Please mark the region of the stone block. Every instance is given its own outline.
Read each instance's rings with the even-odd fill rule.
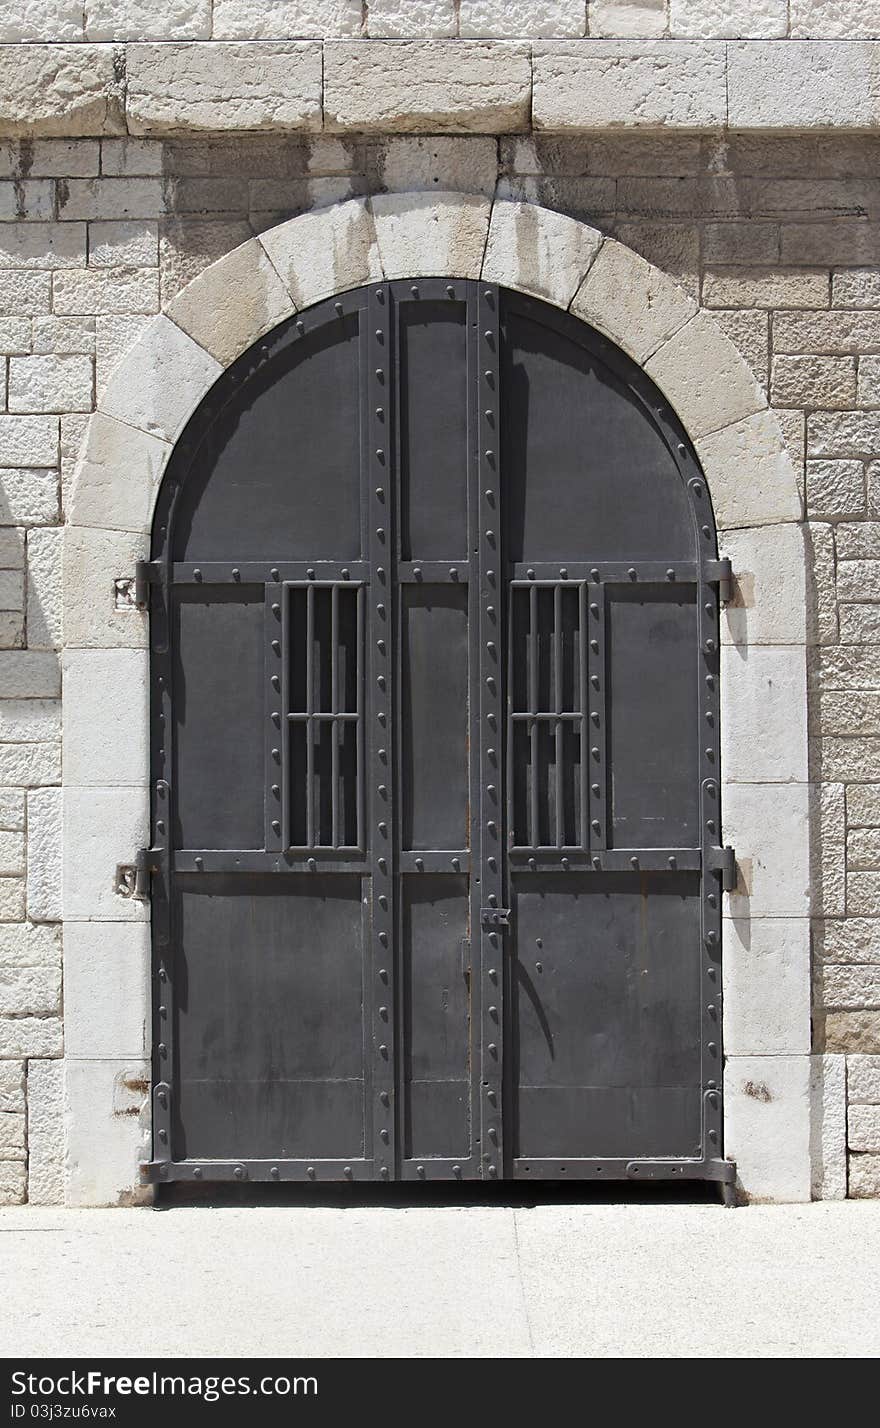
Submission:
[[[846,409],[856,403],[856,364],[854,358],[805,355],[782,355],[773,359],[770,397],[773,405],[783,407],[821,407],[827,409]]]
[[[599,232],[565,216],[544,210],[538,211],[531,205],[499,201],[493,204],[488,238],[482,271],[483,280],[529,293],[567,309],[600,249],[603,239]]]
[[[880,560],[840,560],[838,564],[838,598],[843,601],[860,601],[873,602],[880,601]]]
[[[68,785],[104,787],[139,783],[149,763],[147,716],[149,700],[149,667],[146,649],[70,649],[63,654],[64,761],[65,781]],[[108,701],[108,691],[112,691],[112,701]]]
[[[856,1152],[880,1153],[880,1106],[855,1104],[848,1108],[848,1142],[850,1149]]]
[[[880,7],[877,0],[789,0],[790,34],[794,37],[851,40],[861,38],[877,38],[880,33]]]
[[[832,273],[832,306],[836,308],[854,308],[861,309],[880,308],[880,268],[857,268],[838,270]]]
[[[825,1038],[826,1050],[830,1052],[875,1054],[880,1052],[880,1015],[877,1011],[848,1010],[844,1011],[830,1011],[825,1014]]]
[[[778,354],[863,355],[867,351],[880,350],[880,311],[833,310],[826,312],[780,312],[774,316],[773,327],[774,352]]]
[[[724,38],[745,39],[766,39],[786,36],[788,28],[788,0],[750,0],[746,5],[740,0],[669,0],[669,34],[674,37],[716,39]]]
[[[58,474],[55,470],[3,468],[0,472],[0,523],[23,526],[38,525],[57,522],[59,514],[59,493]]]
[[[261,235],[259,241],[284,283],[295,306],[302,308],[344,289],[353,288],[382,277],[382,270],[372,216],[366,200],[356,199],[331,208],[302,215]]]
[[[844,920],[815,921],[814,926],[814,951],[816,958],[831,963],[880,963],[880,921],[869,918],[859,918],[850,916]]]
[[[100,413],[95,413],[89,424],[86,443],[77,466],[70,510],[71,524],[114,530],[125,530],[146,534],[150,529],[155,494],[171,448],[169,443]]]
[[[723,925],[724,989],[724,1047],[726,1056],[808,1053],[810,1049],[810,927],[808,919],[764,918],[758,917],[746,920],[725,920]]]
[[[221,364],[164,315],[160,315],[148,324],[135,346],[130,351],[123,370],[118,369],[108,383],[102,398],[101,407],[104,414],[171,442],[176,439],[193,410],[222,371]]]
[[[737,890],[725,895],[726,915],[736,918],[773,917],[805,917],[809,911],[809,792],[807,784],[739,784],[725,785],[723,811],[723,841],[736,849],[738,872]]]
[[[91,222],[88,231],[88,261],[90,267],[117,267],[142,268],[158,265],[158,223],[152,220],[123,219],[119,220]]]
[[[849,827],[880,827],[880,784],[849,784],[846,793],[846,801],[847,823]],[[876,732],[880,732],[880,708],[878,708]]]
[[[150,177],[124,178],[103,177],[71,180],[65,185],[61,207],[65,219],[93,220],[154,220],[166,210],[165,187],[161,179]],[[155,263],[155,257],[148,257],[148,265]]]
[[[213,0],[213,33],[214,40],[261,40],[359,35],[362,23],[362,6],[359,0],[274,0],[270,6],[262,0]]]
[[[537,42],[533,47],[533,126],[538,130],[598,130],[616,126],[696,130],[723,126],[727,116],[725,47],[721,44],[666,40],[648,41],[602,41],[582,45],[575,42]]]
[[[26,1156],[25,1133],[25,1115],[3,1112],[0,1115],[0,1162],[7,1162],[22,1159]]]
[[[503,133],[525,132],[529,127],[532,78],[528,44],[453,39],[445,40],[326,42],[324,46],[324,122],[328,131]]]
[[[863,515],[865,510],[865,473],[862,461],[851,460],[808,460],[806,464],[806,497],[808,516],[829,519],[836,519]]]
[[[666,26],[666,0],[589,0],[589,33],[591,37],[620,38],[648,38],[663,36]]]
[[[0,353],[7,355],[28,354],[32,349],[32,320],[25,317],[6,317],[0,319]],[[48,319],[42,318],[33,321],[44,322]]]
[[[5,1112],[20,1113],[25,1111],[25,1063],[20,1061],[9,1061],[0,1063],[0,1111]]]
[[[826,457],[870,457],[880,456],[880,411],[820,412],[809,414],[807,421],[807,452],[809,456]]]
[[[846,644],[875,644],[880,638],[880,610],[873,604],[841,604],[839,608],[840,642]]]
[[[28,1162],[28,1196],[30,1203],[38,1205],[59,1205],[64,1203],[64,1167],[67,1136],[65,1113],[65,1066],[62,1060],[31,1060],[28,1071],[29,1157]]]
[[[697,311],[695,302],[662,272],[621,244],[609,240],[603,245],[571,303],[573,313],[600,329],[628,351],[635,361],[643,363],[688,322]]]
[[[728,308],[737,307],[778,309],[795,308],[827,308],[829,304],[829,276],[827,271],[801,268],[759,267],[737,267],[708,268],[703,279],[702,299],[704,306],[711,308]]]
[[[68,40],[81,40],[83,36],[83,7],[77,0],[16,0],[3,0],[0,4],[0,40],[13,42],[43,40],[57,41]]]
[[[135,922],[148,920],[149,912],[144,903],[120,896],[116,890],[115,874],[118,863],[133,863],[138,848],[146,846],[149,824],[149,790],[145,788],[66,788],[64,802],[64,852],[63,893],[65,921]]]
[[[94,269],[58,272],[53,276],[55,313],[66,315],[101,315],[105,314],[150,315],[159,310],[159,274],[154,268],[138,268],[130,271]]]
[[[0,467],[51,467],[57,465],[59,458],[59,424],[56,416],[0,416]]]
[[[149,1054],[148,1035],[150,1008],[150,934],[148,924],[102,923],[67,923],[64,937],[65,1035],[67,1054],[74,1057],[143,1057]]]
[[[22,831],[25,826],[25,795],[23,790],[15,789],[0,789],[0,829],[8,831]]]
[[[52,279],[50,273],[23,270],[7,271],[0,270],[0,316],[22,316],[46,314],[52,310]]]
[[[811,1060],[811,1154],[812,1170],[811,1187],[813,1199],[845,1199],[847,1191],[846,1121],[846,1058],[842,1056],[813,1056]]]
[[[235,130],[315,131],[321,128],[322,100],[322,56],[320,43],[300,42],[245,44],[216,41],[209,43],[132,44],[127,51],[126,69],[127,85],[126,110],[129,132],[136,136],[186,132]],[[358,127],[369,127],[365,118]]]
[[[140,1185],[139,1164],[149,1156],[149,1120],[147,1112],[149,1089],[149,1066],[144,1060],[91,1060],[69,1059],[66,1063],[66,1088],[65,1107],[68,1136],[66,1168],[66,1201],[70,1205],[93,1206],[137,1203],[149,1200],[150,1191]]]
[[[254,238],[214,264],[179,293],[167,309],[169,317],[224,366],[229,365],[246,348],[293,312],[293,302],[259,240]]]
[[[61,967],[61,927],[21,922],[17,924],[6,924],[0,927],[0,968],[50,966]]]
[[[32,922],[61,920],[62,915],[62,857],[63,797],[61,788],[45,788],[28,793],[28,855],[27,896],[28,916]]]
[[[62,640],[62,566],[63,532],[60,528],[37,528],[29,530],[27,547],[28,561],[27,627],[28,648],[36,650],[59,648]]]
[[[4,876],[22,876],[25,871],[24,836],[23,832],[3,830],[0,834],[0,873]]]
[[[14,1205],[24,1203],[26,1196],[26,1166],[24,1160],[17,1162],[0,1162],[0,1205]]]
[[[60,696],[60,665],[57,655],[26,651],[0,652],[0,685],[6,698],[55,698]]]
[[[713,309],[713,317],[727,337],[731,340],[744,360],[764,389],[767,385],[769,356],[769,315],[766,311],[745,309]],[[777,410],[777,421],[780,414]]]
[[[58,967],[43,966],[11,969],[0,967],[0,1015],[17,1016],[60,1015],[61,973]]]
[[[855,1055],[847,1058],[847,1093],[850,1104],[862,1103],[876,1105],[880,1104],[880,1056]]]
[[[770,411],[763,410],[703,437],[695,443],[712,499],[716,522],[720,532],[800,520],[801,505],[791,459],[774,416]],[[707,374],[703,385],[695,375],[693,382],[697,387],[698,415],[702,422],[712,422],[708,407],[708,394],[711,387]],[[684,354],[680,354],[682,377],[680,385],[684,389]],[[754,393],[761,391],[754,382]],[[745,373],[737,353],[736,358]]]
[[[877,68],[873,45],[863,42],[830,42],[819,47],[809,41],[790,40],[786,43],[783,64],[779,46],[773,42],[732,42],[727,46],[728,124],[735,130],[787,128],[796,129],[873,128],[880,120],[880,72]]]
[[[108,381],[129,350],[138,341],[150,319],[143,315],[100,315],[95,321],[96,383],[97,404],[99,408]],[[62,446],[64,435],[64,422],[62,422]],[[74,460],[78,454],[78,449],[74,454]]]
[[[849,1161],[849,1174],[848,1185],[850,1198],[880,1198],[880,1155],[851,1155]]]
[[[73,223],[36,222],[25,224],[7,221],[0,230],[0,267],[21,270],[51,270],[84,266],[86,259],[86,225]]]
[[[821,1005],[828,1010],[863,1010],[872,1011],[880,1009],[880,968],[874,965],[863,966],[850,964],[839,965],[824,963],[819,971],[817,989]],[[859,833],[850,833],[848,838],[871,836],[872,830],[863,830]],[[878,866],[875,854],[874,867]]]
[[[210,0],[164,0],[158,5],[155,0],[124,0],[123,5],[117,0],[88,0],[85,10],[85,36],[87,40],[102,41],[138,40],[146,36],[156,40],[210,39],[211,35],[212,6]]]
[[[645,365],[646,370],[668,398],[694,440],[732,426],[765,409],[766,399],[758,383],[743,361],[734,345],[706,314],[699,313],[662,344]],[[776,436],[776,448],[781,444]]]
[[[494,193],[498,170],[496,143],[492,138],[477,136],[392,136],[376,149],[376,166],[384,192],[431,191],[455,191],[463,193]]]
[[[880,355],[860,357],[858,365],[858,382],[857,401],[860,406],[868,408],[880,408]]]
[[[366,17],[367,30],[371,38],[438,38],[455,36],[457,28],[455,0],[371,0]],[[507,35],[520,33],[516,28],[508,28]]]
[[[858,692],[820,691],[811,708],[811,732],[817,735],[836,736],[880,735],[880,693],[873,691]]]
[[[148,540],[146,534],[71,527],[65,533],[63,576],[65,623],[64,635],[66,648],[145,648],[147,644],[147,621],[145,613],[129,606],[117,606],[115,580],[133,578],[137,559],[148,559]]]
[[[123,132],[122,86],[116,70],[116,55],[112,45],[45,43],[23,45],[0,43],[0,128],[6,135],[71,135],[82,137]]]
[[[60,737],[60,706],[57,700],[46,700],[5,698],[0,700],[0,743],[25,743],[50,741]]]
[[[0,923],[17,922],[24,918],[26,905],[25,898],[25,880],[21,877],[0,877]]]
[[[0,1016],[0,1057],[5,1058],[59,1057],[62,1053],[63,1045],[62,1024],[59,1018],[44,1016],[25,1016],[8,1018]]]
[[[479,278],[488,233],[490,205],[487,199],[477,195],[418,194],[402,195],[376,195],[371,201],[381,265],[387,279],[436,275],[464,278]]]
[[[95,350],[95,322],[93,318],[84,316],[33,318],[33,350],[36,355],[67,354],[93,355]]]
[[[9,362],[8,405],[10,412],[24,412],[43,413],[92,410],[94,391],[93,361],[89,356],[75,355],[51,355],[45,356],[11,357]]]
[[[807,780],[806,668],[804,645],[747,647],[727,644],[722,647],[721,695],[724,718],[722,722],[722,765],[726,782],[803,783]]]
[[[737,1184],[750,1202],[800,1202],[810,1200],[812,1175],[811,1156],[810,1056],[783,1056],[728,1057],[725,1070],[725,1151],[737,1164]]]
[[[61,778],[61,752],[59,743],[38,743],[0,745],[0,783],[26,787],[58,784]]]
[[[103,139],[101,145],[101,171],[104,176],[124,177],[139,176],[160,176],[163,172],[163,145],[157,141],[127,137],[116,139]]]

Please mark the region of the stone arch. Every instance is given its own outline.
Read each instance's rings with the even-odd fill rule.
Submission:
[[[66,1062],[67,1194],[71,1203],[109,1203],[139,1195],[137,1166],[147,1119],[118,1114],[118,1106],[147,1076],[149,906],[116,895],[112,873],[148,839],[150,778],[146,699],[148,664],[146,618],[132,599],[134,563],[147,556],[154,506],[165,463],[188,418],[227,365],[284,319],[315,302],[372,280],[430,276],[484,279],[545,299],[602,331],[639,363],[664,393],[696,446],[713,500],[722,554],[733,558],[737,592],[723,619],[722,697],[724,832],[740,858],[740,882],[726,900],[725,1022],[728,1150],[738,1161],[743,1190],[758,1198],[809,1199],[809,974],[805,567],[800,495],[782,434],[757,379],[713,318],[665,274],[623,245],[573,218],[532,204],[449,192],[382,195],[353,199],[294,218],[252,239],[210,266],[153,319],[113,373],[91,417],[76,471],[64,542],[64,870],[65,972],[79,988],[92,987],[68,1027]]]

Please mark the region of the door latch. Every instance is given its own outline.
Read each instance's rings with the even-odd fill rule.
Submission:
[[[482,927],[487,930],[509,929],[511,912],[508,908],[487,907],[481,909],[480,918]]]

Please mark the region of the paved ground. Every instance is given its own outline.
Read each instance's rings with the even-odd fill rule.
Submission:
[[[0,1210],[0,1353],[9,1356],[189,1355],[338,1356],[878,1356],[880,1342],[880,1202],[724,1210],[713,1204],[547,1204],[531,1207],[305,1207],[301,1205],[82,1211]]]

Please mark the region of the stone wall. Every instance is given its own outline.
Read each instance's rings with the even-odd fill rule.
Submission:
[[[802,482],[812,571],[810,728],[813,805],[814,1044],[822,1137],[844,1136],[844,1087],[849,1089],[849,1192],[880,1194],[880,177],[880,138],[735,136],[423,137],[380,139],[356,135],[308,138],[11,140],[0,146],[0,350],[6,373],[0,403],[0,994],[0,1199],[56,1202],[62,1195],[60,853],[60,534],[76,455],[96,393],[146,321],[207,265],[249,237],[298,212],[355,194],[411,188],[479,191],[529,199],[590,222],[652,260],[704,304],[742,351],[777,410]],[[104,949],[108,1025],[118,1032],[132,1067],[111,1090],[120,1117],[138,1111],[147,1028],[121,1024],[127,978],[145,975],[143,939]],[[82,1000],[87,981],[69,973],[63,993],[68,1056],[88,1058],[79,1027],[95,1018]],[[844,1194],[843,1178],[818,1171],[816,1192]],[[112,885],[111,856],[89,875]],[[121,721],[119,759],[133,735]],[[120,693],[104,687],[90,695],[111,700]],[[736,597],[747,608],[754,594],[745,586]]]

